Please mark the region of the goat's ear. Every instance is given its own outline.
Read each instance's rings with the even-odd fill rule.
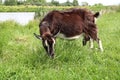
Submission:
[[[36,38],[41,40],[42,39],[40,35],[38,35],[35,33],[33,33]]]
[[[101,13],[97,12],[94,14],[94,17],[98,18],[100,14]]]

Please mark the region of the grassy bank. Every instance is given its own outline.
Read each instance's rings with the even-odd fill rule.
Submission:
[[[108,6],[38,6],[26,5],[23,5],[19,6],[0,6],[0,12],[35,12],[39,10],[40,8],[41,12],[45,11],[56,10],[57,9],[58,10],[62,10],[70,8],[76,8],[74,7],[81,8],[88,8],[94,10],[94,11],[108,8]],[[117,7],[117,6],[116,5],[116,7]]]
[[[36,39],[33,35],[34,32],[39,33],[38,30],[38,25],[39,21],[31,21],[28,25],[24,26],[19,25],[12,21],[8,21],[1,23],[0,24],[0,80],[8,80],[6,79],[13,80],[119,80],[120,78],[120,27],[120,23],[119,21],[120,17],[120,13],[108,13],[110,14],[105,14],[100,17],[97,22],[99,31],[99,35],[102,40],[104,48],[104,52],[102,53],[95,49],[91,50],[90,50],[88,45],[84,47],[82,45],[81,39],[77,40],[70,41],[58,39],[57,40],[55,47],[56,54],[55,55],[55,59],[51,59],[46,55],[44,50],[40,41]],[[95,42],[95,47],[97,47],[96,43]]]

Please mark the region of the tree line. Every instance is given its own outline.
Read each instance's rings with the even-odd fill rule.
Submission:
[[[45,0],[0,0],[0,4],[3,5],[31,5],[44,6],[78,6],[79,5],[78,0],[73,0],[73,2],[71,2],[68,0],[67,1],[63,3],[59,3],[59,1],[53,0],[50,1],[52,2],[48,2]],[[3,1],[5,2],[2,2]]]

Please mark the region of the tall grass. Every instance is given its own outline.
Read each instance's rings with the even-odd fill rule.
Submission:
[[[105,14],[100,17],[97,22],[99,31],[99,35],[102,40],[104,48],[104,52],[102,53],[99,51],[95,49],[91,50],[88,45],[84,47],[82,46],[81,41],[83,40],[79,39],[71,41],[63,40],[58,38],[56,42],[55,49],[55,57],[56,58],[52,59],[46,55],[45,51],[42,46],[41,41],[37,40],[33,35],[34,32],[39,33],[38,28],[39,21],[31,21],[28,25],[22,26],[12,21],[8,21],[0,23],[0,80],[119,80],[120,78],[120,37],[119,39],[120,33],[120,25],[119,21],[120,17],[120,13],[108,13],[110,14]],[[95,47],[97,47],[96,43],[95,42]]]

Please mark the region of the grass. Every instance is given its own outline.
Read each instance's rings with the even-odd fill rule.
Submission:
[[[39,33],[38,29],[38,25],[39,21],[31,21],[28,25],[24,26],[22,26],[12,21],[8,21],[0,23],[0,80],[119,80],[120,78],[120,37],[120,23],[119,21],[120,17],[120,13],[108,13],[110,14],[105,14],[100,17],[97,22],[99,31],[99,35],[103,43],[104,48],[104,52],[102,53],[99,51],[95,49],[92,50],[87,47],[89,47],[88,45],[84,47],[82,45],[82,40],[80,39],[70,41],[58,39],[57,40],[55,47],[55,58],[53,59],[49,58],[46,54],[45,51],[42,46],[41,41],[37,40],[33,35],[34,32]],[[96,43],[95,42],[95,47],[97,47]]]

